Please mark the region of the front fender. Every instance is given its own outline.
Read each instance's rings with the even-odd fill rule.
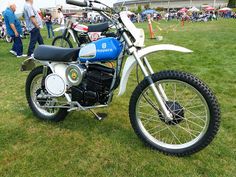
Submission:
[[[68,31],[72,37],[73,40],[76,44],[76,39],[74,34],[72,30],[70,28]]]
[[[156,45],[148,47],[145,48],[138,51],[138,55],[141,59],[150,54],[153,53],[160,51],[176,51],[184,53],[189,53],[194,52],[186,48],[179,46],[168,44],[159,44],[161,45]],[[123,95],[126,89],[126,86],[131,72],[135,67],[137,63],[137,62],[133,56],[129,56],[131,57],[128,57],[124,66],[121,79],[119,91],[118,96],[119,96]]]
[[[56,28],[52,31],[56,32],[60,31],[65,30],[66,27],[63,26],[61,27]]]

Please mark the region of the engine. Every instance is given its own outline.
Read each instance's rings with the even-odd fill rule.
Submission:
[[[45,88],[49,94],[55,97],[59,97],[63,95],[71,89],[72,101],[77,101],[83,106],[92,106],[98,103],[102,104],[106,104],[109,98],[109,94],[115,71],[114,69],[102,65],[96,64],[91,64],[87,67],[84,65],[80,65],[72,64],[68,65],[62,64],[58,64],[54,66],[55,73],[50,74],[46,77],[45,82]]]
[[[72,101],[77,101],[83,106],[92,106],[98,103],[102,104],[106,104],[109,98],[109,93],[113,79],[113,78],[115,71],[113,68],[110,68],[102,65],[96,64],[90,64],[88,67],[87,71],[84,75],[84,77],[80,85],[78,86],[74,86],[71,88],[72,92]]]

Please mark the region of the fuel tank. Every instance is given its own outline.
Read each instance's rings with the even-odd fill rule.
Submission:
[[[79,53],[78,60],[80,60],[80,62],[84,63],[88,61],[89,62],[103,62],[116,60],[122,51],[123,47],[122,43],[115,38],[109,37],[111,38],[104,38],[94,42],[88,44],[82,48],[81,48]]]

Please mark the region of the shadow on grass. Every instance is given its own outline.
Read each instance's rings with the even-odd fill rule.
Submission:
[[[84,137],[85,139],[89,139],[98,136],[108,139],[112,143],[118,144],[122,146],[137,149],[144,149],[149,148],[142,143],[140,139],[138,139],[130,125],[129,127],[125,127],[122,121],[119,117],[114,118],[113,116],[108,116],[113,114],[110,113],[104,120],[100,121],[96,120],[93,114],[87,111],[75,112],[69,113],[64,121],[58,122],[57,123],[48,121],[43,121],[36,118],[29,109],[22,111],[23,117],[26,119],[24,120],[25,124],[38,124],[43,125],[50,129],[51,131],[59,129],[63,131],[64,130],[78,133]],[[105,112],[107,110],[102,110]]]

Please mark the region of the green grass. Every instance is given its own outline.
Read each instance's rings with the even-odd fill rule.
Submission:
[[[26,103],[24,88],[26,78],[28,74],[20,72],[19,68],[23,59],[17,59],[8,53],[12,45],[0,40],[0,176],[38,177],[91,176],[141,176],[145,177],[160,176],[198,176],[213,177],[226,176],[233,177],[236,173],[236,125],[235,121],[236,103],[236,37],[235,32],[236,20],[222,20],[214,22],[186,24],[183,29],[179,24],[174,31],[158,31],[159,35],[163,35],[164,41],[147,40],[145,44],[150,45],[162,43],[171,43],[192,49],[195,53],[189,54],[182,54],[175,52],[162,52],[148,57],[156,71],[171,69],[181,70],[193,73],[206,82],[212,89],[217,96],[221,106],[222,116],[222,121],[219,132],[215,140],[204,150],[190,157],[180,158],[166,156],[143,145],[134,133],[129,122],[128,110],[129,98],[136,85],[135,74],[133,71],[126,94],[119,98],[115,96],[114,101],[110,107],[102,110],[109,115],[104,121],[98,123],[89,112],[76,112],[70,113],[66,120],[60,123],[50,123],[39,121],[33,116]],[[161,22],[160,26],[165,29],[177,22]],[[46,39],[46,32],[42,31],[46,43],[51,44],[50,40]],[[24,50],[27,52],[28,38],[24,42]],[[147,24],[138,24],[142,27],[147,31]]]

